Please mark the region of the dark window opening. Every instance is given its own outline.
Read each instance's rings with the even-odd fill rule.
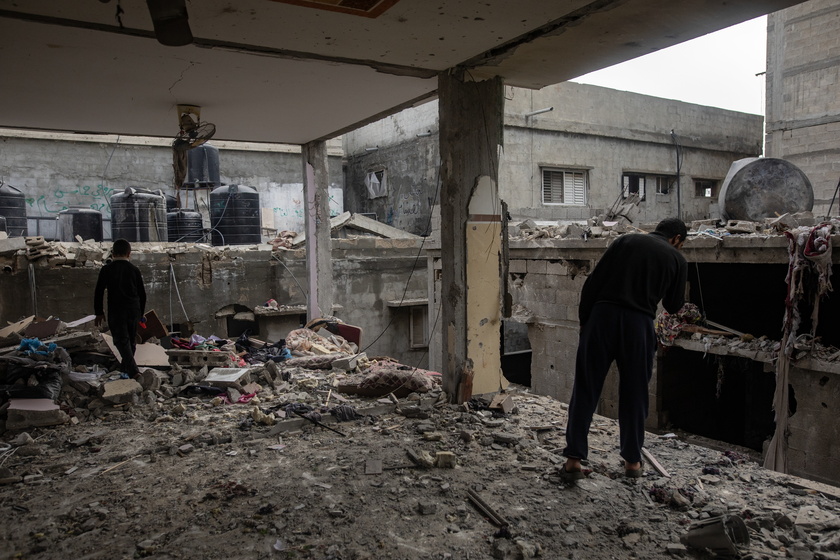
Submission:
[[[234,304],[233,307],[235,314],[226,316],[226,325],[228,338],[237,338],[242,334],[247,332],[248,336],[260,335],[259,328],[252,311],[248,308],[238,304]]]
[[[667,429],[679,429],[708,438],[761,451],[765,441],[772,437],[775,427],[772,403],[775,390],[775,375],[771,372],[765,372],[763,363],[740,357],[713,355],[672,347],[664,351],[660,361],[661,421]]]
[[[642,175],[628,174],[624,174],[622,180],[623,191],[622,194],[623,198],[627,198],[633,195],[638,195],[640,200],[645,200],[645,177]]]
[[[695,197],[716,198],[718,195],[719,182],[715,180],[698,179],[694,181],[695,189]]]
[[[690,263],[688,270],[690,289],[689,300],[699,306],[707,319],[744,333],[750,334],[757,338],[763,336],[776,340],[781,340],[785,309],[787,264],[705,263]],[[821,300],[817,335],[823,345],[840,347],[840,329],[833,328],[835,318],[840,316],[840,298],[830,296]],[[801,322],[797,335],[810,332],[812,307],[809,303],[815,288],[806,277],[804,303],[799,307]],[[831,268],[834,275],[840,274],[840,266],[836,265]]]

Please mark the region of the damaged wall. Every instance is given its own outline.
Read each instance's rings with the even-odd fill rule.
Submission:
[[[715,439],[720,439],[760,450],[773,433],[772,393],[775,386],[774,347],[778,349],[785,306],[785,280],[788,258],[788,240],[782,235],[734,235],[721,238],[691,237],[682,251],[689,262],[689,300],[705,309],[707,317],[748,336],[678,339],[679,347],[660,351],[649,388],[650,412],[646,426],[650,429],[682,429]],[[572,390],[579,331],[577,312],[580,292],[587,275],[610,241],[596,238],[588,241],[569,239],[511,240],[510,289],[514,304],[514,318],[528,325],[532,352],[531,389],[568,402]],[[836,415],[840,405],[840,351],[835,351],[840,342],[833,320],[840,311],[840,303],[830,296],[821,303],[817,335],[828,348],[817,353],[822,359],[807,358],[802,350],[789,375],[794,401],[790,418],[789,472],[833,484],[840,484],[840,453]],[[599,413],[617,418],[617,377],[614,365],[605,386]],[[800,333],[809,330],[807,306]],[[833,235],[832,244],[840,243],[840,236]],[[840,265],[834,264],[834,275],[840,274]]]
[[[432,209],[436,202],[439,182],[438,102],[429,102],[418,107],[406,110],[350,133],[346,137],[345,197],[344,204],[346,210],[356,213],[372,213],[381,222],[417,235],[429,235]],[[370,192],[365,179],[372,173],[385,180],[387,186],[380,192]]]
[[[273,298],[281,305],[301,305],[305,303],[306,275],[304,250],[272,252],[268,249],[215,248],[174,244],[156,245],[133,243],[132,260],[142,271],[148,295],[147,309],[154,309],[164,323],[186,324],[189,320],[198,334],[227,337],[227,317],[217,312],[234,304],[252,310]],[[408,318],[387,306],[386,301],[426,297],[425,258],[418,258],[421,240],[390,240],[362,238],[333,240],[333,259],[335,315],[344,322],[364,329],[362,344],[369,356],[387,355],[403,363],[424,367],[428,362],[425,348],[410,348]],[[93,313],[93,292],[101,261],[76,262],[74,266],[54,263],[62,257],[43,257],[31,262],[23,255],[0,257],[5,267],[0,274],[0,324],[4,325],[35,313],[29,277],[34,278],[37,297],[37,316],[55,316],[69,322]],[[76,253],[81,244],[59,244]]]
[[[799,167],[808,177],[814,190],[814,214],[826,215],[838,182],[838,165],[840,130],[840,99],[836,90],[840,77],[840,59],[836,55],[840,42],[840,6],[833,0],[812,0],[768,15],[768,58],[766,82],[766,152],[768,156],[787,160]]]
[[[59,212],[72,206],[90,208],[102,212],[106,239],[110,238],[110,197],[130,186],[162,191],[174,196],[171,139],[54,133],[0,129],[0,145],[3,155],[0,165],[0,177],[7,184],[19,189],[25,195],[29,235],[42,235],[50,239],[56,239],[56,218]],[[303,223],[301,162],[300,148],[295,146],[212,141],[219,150],[221,182],[229,184],[245,184],[258,190],[262,209],[262,224],[264,228],[294,229],[294,225]],[[329,143],[328,161],[330,177],[331,211],[336,215],[343,211],[341,192],[343,184],[340,140]],[[207,191],[198,191],[199,210],[208,218]],[[195,196],[182,190],[182,207],[195,209]]]
[[[761,155],[763,117],[581,84],[566,82],[534,91],[506,86],[504,149],[500,155],[499,186],[500,197],[507,202],[512,219],[584,221],[612,206],[622,193],[622,174],[629,173],[648,176],[645,197],[633,218],[637,223],[652,223],[677,214],[678,204],[685,220],[718,218],[717,191],[734,160]],[[437,102],[428,102],[344,135],[347,158],[345,207],[355,212],[375,212],[378,219],[420,235],[425,234],[437,188]],[[576,170],[584,173],[588,185],[584,204],[544,203],[543,198],[543,170]],[[384,170],[389,182],[389,193],[371,199],[364,182],[367,174]],[[654,176],[671,176],[669,194],[655,194]],[[708,194],[694,183],[699,180],[713,182],[713,191]],[[676,182],[678,146],[680,174],[678,203]],[[554,106],[554,110],[527,117],[530,112]]]

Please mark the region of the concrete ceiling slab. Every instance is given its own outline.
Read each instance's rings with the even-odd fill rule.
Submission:
[[[343,2],[330,0],[331,10],[311,7],[321,0],[203,0],[186,2],[194,43],[180,47],[165,47],[156,42],[146,0],[77,0],[73,2],[0,0],[0,73],[5,79],[0,101],[0,126],[98,133],[111,133],[168,137],[178,132],[176,105],[190,104],[202,106],[201,118],[217,125],[217,139],[300,144],[333,136],[434,96],[439,72],[462,65],[477,79],[499,75],[510,85],[540,88],[797,3],[802,0],[516,0],[387,0],[376,18],[333,10]]]

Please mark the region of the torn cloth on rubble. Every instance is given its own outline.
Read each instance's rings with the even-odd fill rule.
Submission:
[[[250,393],[248,394],[242,394],[236,402],[237,403],[233,403],[230,399],[227,394],[219,394],[218,396],[224,404],[247,404],[255,397],[257,393]]]
[[[356,394],[373,397],[381,397],[393,392],[398,397],[404,397],[411,393],[426,393],[434,389],[439,382],[439,374],[432,372],[392,362],[379,362],[371,365],[363,372],[363,376],[360,380],[340,385],[337,391],[350,394]]]
[[[348,421],[360,418],[362,417],[352,405],[345,404],[341,404],[329,410],[330,413],[339,421]]]
[[[657,337],[660,343],[665,346],[669,346],[673,344],[674,339],[678,336],[682,328],[687,325],[699,322],[702,318],[702,314],[697,306],[692,303],[686,303],[676,314],[670,314],[664,310],[657,316],[654,326]]]
[[[54,343],[49,343],[48,345],[44,345],[38,338],[29,338],[31,339],[23,338],[17,350],[28,356],[35,354],[45,356],[49,356],[58,346]]]
[[[765,456],[764,468],[784,473],[788,472],[787,455],[789,433],[789,411],[790,394],[789,372],[801,319],[799,308],[805,295],[806,273],[810,271],[816,278],[816,289],[810,296],[812,300],[811,331],[811,341],[815,338],[818,321],[819,301],[832,289],[830,281],[831,271],[831,234],[833,230],[833,224],[823,223],[815,227],[801,227],[785,233],[789,241],[789,266],[786,279],[787,289],[781,346],[776,366],[776,387],[773,399],[773,404],[776,426]]]

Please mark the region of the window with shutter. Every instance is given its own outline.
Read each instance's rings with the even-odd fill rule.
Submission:
[[[587,172],[583,170],[544,168],[542,172],[542,203],[548,205],[554,204],[565,205],[587,205]]]

